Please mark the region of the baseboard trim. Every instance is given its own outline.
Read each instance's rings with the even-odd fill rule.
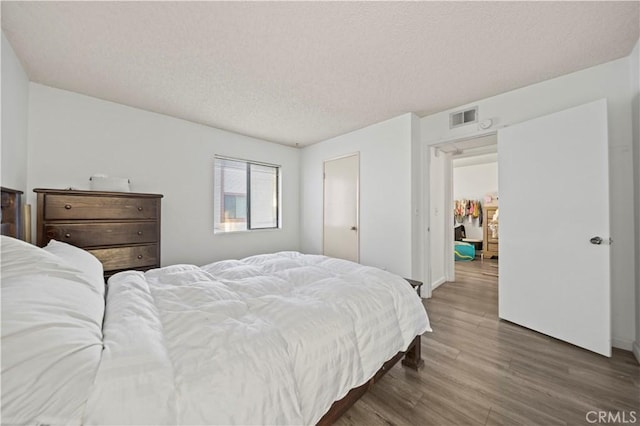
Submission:
[[[632,351],[639,365],[640,363],[640,340],[636,340],[633,344],[633,351]]]
[[[446,282],[446,278],[445,277],[441,277],[432,283],[431,288],[432,292],[434,290],[438,287]]]
[[[612,338],[612,342],[611,340],[612,347],[629,351],[632,351],[634,342],[627,340],[615,338]]]

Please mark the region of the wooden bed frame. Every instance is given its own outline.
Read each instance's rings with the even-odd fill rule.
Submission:
[[[341,399],[333,403],[329,410],[320,420],[317,424],[324,426],[333,424],[342,415],[375,383],[381,379],[401,358],[402,360],[402,365],[416,370],[423,366],[424,362],[421,356],[421,336],[419,335],[413,339],[406,352],[401,351],[385,362],[372,378],[362,385],[352,389]],[[23,240],[21,219],[22,205],[22,192],[2,187],[2,234]]]
[[[416,370],[420,368],[425,364],[421,356],[421,336],[417,335],[409,346],[406,352],[399,352],[393,357],[387,361],[382,366],[371,379],[364,384],[349,391],[345,397],[333,403],[328,412],[319,420],[318,425],[324,426],[333,424],[342,415],[375,383],[381,379],[403,356],[402,365]]]

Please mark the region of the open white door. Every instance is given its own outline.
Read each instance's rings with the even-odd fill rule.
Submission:
[[[502,129],[498,132],[500,269],[499,276],[499,317],[606,356],[611,356],[609,205],[607,114],[606,100],[601,100]]]
[[[358,218],[359,196],[359,153],[324,162],[324,215],[323,238],[323,253],[328,256],[359,262],[359,239]]]

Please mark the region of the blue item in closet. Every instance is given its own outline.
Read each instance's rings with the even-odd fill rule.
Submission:
[[[475,247],[471,244],[465,242],[455,241],[454,244],[454,255],[455,261],[472,261],[475,257]]]

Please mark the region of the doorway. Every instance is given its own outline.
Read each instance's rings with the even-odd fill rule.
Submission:
[[[323,253],[327,256],[348,260],[359,263],[359,152],[349,155],[330,160],[324,162],[324,191],[323,214]]]
[[[497,223],[493,224],[491,230],[487,223],[492,220],[498,204],[497,163],[497,133],[488,134],[434,145],[431,149],[430,174],[430,208],[432,268],[432,290],[444,283],[455,281],[456,264],[460,262],[480,262],[484,260],[484,251],[488,248],[495,250],[485,258],[497,258]],[[486,218],[485,206],[494,208],[490,211],[492,217]],[[497,274],[497,268],[492,271]],[[444,246],[444,250],[437,249]]]
[[[499,201],[497,139],[496,134],[472,140],[473,146],[461,149],[452,155],[452,189],[454,222],[453,243],[454,273],[475,267],[484,275],[498,276],[499,220]]]

